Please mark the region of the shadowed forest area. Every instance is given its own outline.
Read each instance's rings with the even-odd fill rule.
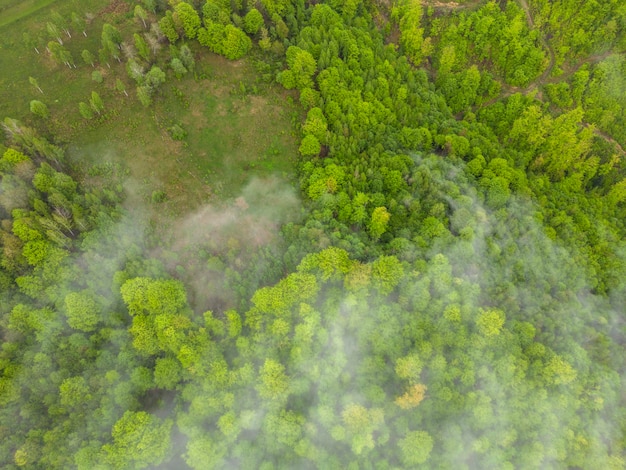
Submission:
[[[257,0],[84,0],[0,1],[0,465],[7,469],[414,469],[626,469],[626,227],[626,5],[620,0],[435,0]]]

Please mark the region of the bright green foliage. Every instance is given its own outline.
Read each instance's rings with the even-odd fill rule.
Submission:
[[[136,32],[133,36],[135,46],[140,57],[145,61],[149,61],[150,57],[150,50],[146,42],[142,36],[137,33]]]
[[[184,30],[185,36],[191,39],[195,38],[201,25],[201,21],[198,13],[193,6],[186,2],[182,1],[175,5],[174,10],[174,21],[179,20]]]
[[[318,5],[268,0],[256,6],[260,50],[253,69],[241,62],[241,91],[264,94],[268,85],[253,80],[278,77],[304,109],[291,109],[294,128],[316,145],[296,159],[302,211],[280,228],[282,202],[294,195],[252,181],[267,190],[201,213],[181,236],[169,216],[186,219],[171,181],[151,226],[124,219],[117,166],[104,161],[92,167],[75,150],[94,153],[90,146],[71,146],[80,167],[65,167],[63,151],[14,118],[2,121],[7,140],[0,161],[0,303],[3,343],[0,352],[0,424],[0,461],[9,467],[102,469],[180,466],[180,458],[193,468],[529,468],[622,468],[625,418],[622,308],[624,304],[626,189],[621,146],[626,146],[624,127],[624,9],[621,1],[553,0],[399,3],[390,14],[386,5],[347,0]],[[172,41],[188,35],[182,16],[202,4],[204,27],[196,29],[199,42],[218,54],[239,56],[253,30],[243,15],[254,5],[228,0],[145,2],[141,5],[170,22]],[[162,32],[155,27],[135,42],[142,51],[125,65],[146,105],[163,85],[165,66],[192,71],[194,43],[158,55]],[[145,20],[107,11],[101,51],[102,64],[114,57]],[[221,93],[219,58],[203,61],[196,77],[210,80],[185,88],[184,100],[196,104],[193,90]],[[204,119],[162,121],[173,101],[154,115],[159,127],[192,143]],[[73,68],[70,51],[64,48],[66,21],[55,14],[49,30],[51,58]],[[223,120],[251,98],[233,89]],[[158,202],[166,191],[145,187],[140,194]],[[188,149],[175,146],[171,166],[180,165]],[[266,233],[282,234],[262,245],[247,243],[249,233],[267,242]],[[106,125],[114,124],[121,109],[113,101]],[[170,445],[172,420],[182,435]],[[140,410],[169,413],[167,422]],[[283,152],[269,139],[268,152]],[[268,101],[268,119],[278,109]],[[63,171],[80,173],[77,181]]]
[[[406,0],[400,7],[396,7],[400,16],[399,22],[399,26],[401,33],[400,42],[408,58],[416,65],[420,65],[424,58],[431,53],[430,39],[424,39],[424,30],[421,26],[422,11],[423,7],[419,0]]]
[[[122,93],[126,96],[128,96],[128,93],[127,93],[125,84],[120,79],[116,79],[115,89],[119,92]]]
[[[315,58],[307,51],[295,46],[290,46],[287,50],[286,55],[287,59],[288,69],[280,73],[278,80],[285,88],[289,89],[296,88],[301,90],[312,86],[312,77],[316,70],[317,66]]]
[[[321,143],[326,143],[327,139],[327,133],[328,127],[326,119],[323,114],[322,109],[315,107],[308,111],[306,120],[303,126],[303,131],[305,135],[312,135]]]
[[[68,407],[77,407],[89,401],[92,397],[88,387],[83,377],[71,377],[63,381],[59,388],[60,400],[61,405]]]
[[[93,110],[88,104],[84,102],[80,102],[79,105],[79,111],[82,117],[89,120],[93,118],[94,116]]]
[[[167,357],[165,358],[158,358],[156,361],[154,371],[154,382],[157,387],[169,390],[173,390],[178,383],[181,377],[181,367],[179,362],[173,358]]]
[[[568,384],[574,381],[577,376],[576,370],[566,361],[558,355],[554,355],[546,364],[543,373],[548,382],[555,385]]]
[[[48,108],[43,102],[36,100],[31,100],[30,105],[30,111],[35,115],[43,119],[47,119],[50,115]]]
[[[433,439],[427,432],[421,431],[412,431],[407,434],[407,436],[399,441],[398,446],[400,448],[403,464],[409,467],[422,464],[428,460],[433,447]]]
[[[370,222],[368,226],[370,235],[375,239],[378,239],[381,235],[385,233],[390,217],[390,215],[386,208],[387,207],[378,207],[373,210]]]
[[[374,285],[377,287],[382,294],[386,294],[390,293],[403,277],[404,273],[403,267],[397,258],[393,256],[384,256],[379,258],[372,263],[372,277]]]
[[[258,33],[260,29],[264,24],[264,19],[260,12],[255,8],[251,8],[245,16],[244,19],[244,30],[248,33],[254,35]]]
[[[96,114],[101,114],[104,110],[104,104],[100,96],[97,92],[93,91],[92,90],[91,97],[89,103],[94,112],[98,113]]]
[[[106,459],[106,463],[117,469],[128,468],[145,468],[151,465],[157,465],[162,462],[167,455],[170,447],[169,437],[172,424],[170,420],[163,421],[145,412],[134,412],[128,411],[114,424],[112,432],[113,443],[104,445],[103,449]]]
[[[314,156],[319,154],[321,150],[321,145],[319,141],[315,136],[311,134],[307,134],[302,140],[299,149],[300,154],[305,157],[309,157]]]
[[[94,298],[88,291],[82,292],[73,292],[68,294],[65,298],[65,310],[68,324],[73,328],[82,331],[89,332],[94,330],[99,320],[99,316],[98,307]]]
[[[251,47],[251,40],[242,30],[231,25],[227,25],[224,30],[224,36],[222,44],[222,54],[226,57],[232,60],[235,60],[240,58],[247,54]]]
[[[115,27],[108,23],[104,23],[101,35],[101,43],[103,47],[111,56],[119,61],[120,59],[120,49],[119,47],[122,41],[122,36],[119,30]]]
[[[476,323],[481,334],[488,336],[495,336],[499,334],[505,322],[505,316],[502,311],[493,309],[494,310],[489,310],[480,312],[477,318]]]
[[[274,401],[283,401],[289,390],[289,383],[288,378],[285,374],[285,370],[283,365],[276,361],[271,359],[266,359],[266,360],[259,372],[260,379],[257,387],[260,397]]]
[[[198,39],[201,44],[207,47],[212,51],[233,60],[239,59],[245,55],[250,50],[252,43],[249,37],[240,29],[230,24],[224,26],[217,23],[209,22],[206,28],[201,28],[198,33]]]
[[[165,16],[160,19],[158,23],[160,28],[163,33],[172,44],[176,42],[179,38],[179,33],[176,27],[172,12],[168,10]]]
[[[423,365],[416,353],[400,358],[396,362],[395,371],[398,376],[403,379],[407,379],[413,382],[419,381],[420,375]]]

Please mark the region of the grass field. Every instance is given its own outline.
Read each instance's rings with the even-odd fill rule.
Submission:
[[[59,0],[25,0],[21,1],[11,0],[0,0],[0,28],[6,25],[8,25],[22,18],[24,18],[45,7],[58,1]]]
[[[274,175],[291,181],[297,148],[296,139],[290,131],[296,107],[288,105],[286,92],[278,87],[258,82],[259,75],[248,61],[230,62],[194,44],[189,44],[196,55],[196,78],[191,73],[178,81],[164,65],[168,78],[151,107],[145,109],[136,98],[134,82],[128,78],[124,63],[97,64],[95,69],[83,63],[79,53],[86,48],[96,55],[100,45],[100,31],[104,22],[113,23],[127,38],[140,29],[127,12],[129,7],[125,2],[116,2],[118,8],[112,13],[106,0],[83,0],[78,5],[64,0],[41,8],[2,28],[0,39],[0,118],[14,117],[36,128],[56,142],[68,147],[70,162],[78,175],[87,175],[89,166],[104,163],[119,163],[131,172],[126,184],[131,204],[142,203],[160,219],[177,217],[205,203],[232,199],[251,178]],[[73,55],[77,69],[55,64],[45,51],[45,24],[53,10],[67,16],[74,11],[83,14],[88,11],[94,15],[86,38],[80,33],[64,40],[64,45]],[[78,102],[87,102],[92,91],[99,93],[105,104],[105,117],[87,122],[79,113]],[[51,116],[46,122],[30,114],[29,103],[34,98],[48,104]],[[37,38],[41,54],[26,46],[21,39],[24,31]],[[188,136],[180,141],[173,139],[168,129],[175,125],[182,127]],[[113,89],[117,78],[124,82],[130,96],[126,97]],[[101,84],[92,80],[93,70],[99,70],[105,78]],[[30,76],[36,78],[45,94],[38,91],[27,81]],[[161,61],[169,56],[166,44],[161,53]]]

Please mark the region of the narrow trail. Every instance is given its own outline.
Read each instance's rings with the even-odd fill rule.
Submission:
[[[521,88],[507,85],[503,85],[502,89],[499,95],[480,105],[474,107],[473,112],[489,106],[514,94],[519,93],[526,95],[538,89],[539,91],[536,99],[543,101],[540,90],[543,85],[562,82],[568,79],[586,64],[595,64],[601,62],[612,54],[612,51],[607,51],[587,57],[558,76],[552,77],[550,76],[556,64],[556,57],[553,49],[539,29],[539,39],[543,47],[549,53],[549,63],[542,75],[532,82],[525,88]],[[608,134],[594,127],[594,134],[610,143],[620,152],[622,156],[626,156],[626,152],[622,146],[612,137]],[[517,0],[525,13],[528,25],[531,30],[536,28],[527,0]],[[583,123],[583,127],[589,127],[590,123]]]
[[[473,8],[478,6],[483,3],[483,0],[475,0],[463,3],[451,2],[444,2],[436,0],[428,0],[424,1],[424,7],[432,7],[437,10],[460,10]]]
[[[612,137],[608,134],[594,127],[593,131],[595,135],[601,138],[614,145],[614,147],[618,150],[622,157],[626,157],[626,152],[619,142],[618,142]],[[590,124],[584,122],[583,126],[589,128]]]

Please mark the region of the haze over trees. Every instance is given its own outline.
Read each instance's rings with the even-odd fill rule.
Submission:
[[[388,5],[355,1],[311,2],[129,1],[107,10],[108,1],[90,0],[91,16],[58,3],[19,24],[23,51],[50,74],[27,72],[16,87],[13,115],[3,117],[0,153],[0,460],[3,468],[245,468],[274,469],[315,468],[384,469],[407,468],[559,468],[620,469],[626,467],[625,324],[626,235],[625,96],[626,11],[620,1],[555,0],[438,2],[409,0]],[[235,174],[266,168],[275,175],[228,190],[206,173],[193,173],[185,161],[216,160],[222,151]],[[268,138],[252,124],[256,115],[278,109],[286,122],[261,155],[251,154],[240,168],[234,155],[246,142]],[[138,150],[123,165],[84,140],[113,131],[117,126],[131,131]],[[136,178],[141,159],[179,188],[196,183],[212,195],[189,209],[165,181]],[[212,61],[241,79],[229,89]],[[294,162],[290,170],[274,168],[279,156]],[[212,134],[212,145],[202,149],[194,139]],[[291,148],[279,145],[281,135],[297,139]]]

